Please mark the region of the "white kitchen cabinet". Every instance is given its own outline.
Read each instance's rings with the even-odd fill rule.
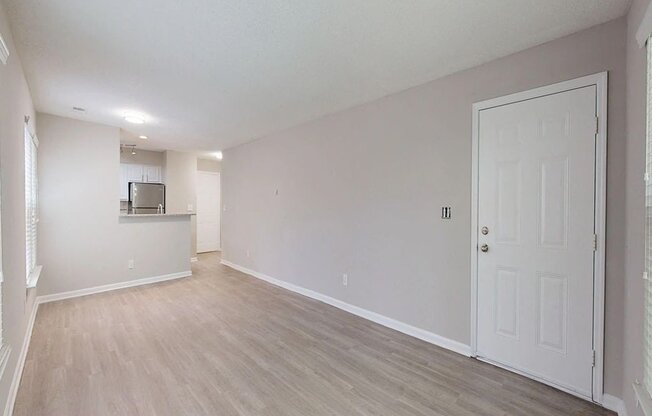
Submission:
[[[128,165],[128,170],[127,168],[128,176],[128,182],[143,182],[144,180],[144,169],[143,165],[129,164]]]
[[[129,165],[125,164],[121,164],[120,167],[120,199],[123,200],[128,200],[128,169]]]
[[[148,165],[132,164],[121,163],[120,168],[120,200],[128,200],[128,182],[138,182],[161,183],[163,182],[163,174],[161,166]]]
[[[143,182],[156,183],[160,183],[162,179],[161,176],[161,166],[154,166],[144,165],[143,168],[143,174],[144,178]]]

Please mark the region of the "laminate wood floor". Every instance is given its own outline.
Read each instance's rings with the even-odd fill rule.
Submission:
[[[193,264],[193,277],[45,304],[39,309],[15,408],[15,416],[191,415],[344,416],[380,415],[413,416],[525,415],[530,416],[570,415],[614,415],[604,409],[523,377],[420,341],[324,304],[268,284],[219,264],[219,254],[208,254]]]

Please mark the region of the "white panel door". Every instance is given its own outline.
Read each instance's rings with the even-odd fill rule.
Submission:
[[[220,174],[218,173],[197,171],[197,205],[196,209],[197,235],[197,252],[200,253],[220,250]]]
[[[596,86],[581,88],[479,111],[478,226],[478,277],[477,356],[517,370],[587,397],[592,396],[593,338],[594,201],[595,181]]]

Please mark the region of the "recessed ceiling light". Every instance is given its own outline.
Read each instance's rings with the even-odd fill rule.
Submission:
[[[139,137],[140,139],[144,139],[144,140],[148,139],[148,136],[144,135],[140,135]]]
[[[221,160],[223,159],[223,155],[221,151],[219,151],[215,153],[215,155],[216,159]]]
[[[81,112],[85,112],[86,110],[84,108],[75,106],[73,108],[74,111]]]
[[[145,123],[145,119],[143,115],[135,113],[126,113],[124,116],[125,121],[136,124],[143,124]]]

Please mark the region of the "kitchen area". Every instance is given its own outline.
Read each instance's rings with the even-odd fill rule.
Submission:
[[[39,192],[40,208],[39,231],[39,258],[43,268],[38,295],[55,294],[100,287],[119,287],[183,277],[191,275],[191,261],[195,256],[195,190],[197,163],[196,154],[170,151],[158,151],[124,148],[124,133],[118,128],[53,115],[39,114],[37,127],[39,132]],[[153,209],[141,214],[129,209],[129,181],[154,186],[153,199],[145,198],[143,205]],[[132,196],[131,207],[136,202]]]
[[[120,160],[118,181],[120,211],[119,216],[120,229],[124,239],[130,246],[127,265],[129,274],[145,267],[150,268],[161,262],[167,261],[156,254],[157,250],[174,253],[177,258],[182,252],[184,266],[166,270],[190,270],[190,262],[196,259],[194,199],[185,192],[182,175],[189,175],[190,165],[185,169],[173,160],[175,155],[170,154],[170,165],[168,169],[168,152],[140,149],[132,145],[120,144]],[[141,270],[133,276],[155,276],[161,273],[152,271],[145,273]]]
[[[120,208],[121,214],[165,214],[165,190],[164,177],[165,153],[138,149],[133,145],[126,145],[122,144],[120,148]]]
[[[219,161],[214,155],[166,150],[162,151],[141,148],[133,144],[120,143],[120,171],[119,184],[120,206],[120,219],[132,222],[137,219],[187,216],[190,223],[191,259],[196,260],[199,238],[199,252],[219,251],[220,219],[219,175],[220,167]]]

